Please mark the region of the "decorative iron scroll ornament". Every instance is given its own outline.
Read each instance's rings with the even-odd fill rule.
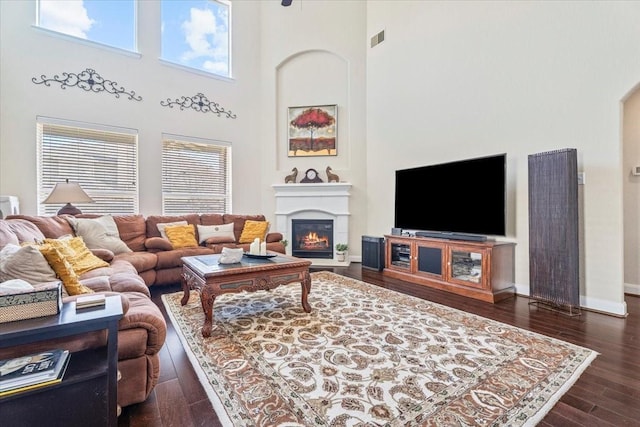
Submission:
[[[127,91],[123,88],[119,86],[117,82],[105,79],[98,74],[95,70],[89,68],[79,73],[62,73],[62,77],[56,75],[52,78],[48,78],[44,75],[40,76],[41,81],[38,81],[36,77],[32,78],[32,82],[36,84],[45,84],[47,87],[52,82],[60,83],[63,90],[67,87],[72,87],[76,86],[84,90],[97,93],[105,91],[119,98],[121,94],[126,95],[131,100],[141,101],[143,97],[135,95],[135,91]]]
[[[183,96],[179,99],[162,101],[159,103],[163,106],[167,106],[171,108],[175,105],[179,105],[182,111],[186,108],[190,108],[196,111],[206,113],[210,112],[218,115],[219,116],[224,115],[228,118],[235,119],[237,116],[230,111],[227,111],[215,102],[209,101],[207,97],[201,93],[199,93],[190,97]]]

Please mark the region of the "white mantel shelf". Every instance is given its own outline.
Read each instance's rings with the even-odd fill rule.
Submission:
[[[348,243],[349,233],[349,201],[351,184],[344,182],[337,183],[308,183],[272,184],[275,191],[276,205],[275,219],[276,231],[281,232],[287,240],[291,241],[291,225],[292,219],[332,219],[334,223],[334,234],[333,239],[334,243],[343,242]],[[335,259],[321,259],[311,258],[312,265],[323,266],[348,266],[349,261],[340,262]]]

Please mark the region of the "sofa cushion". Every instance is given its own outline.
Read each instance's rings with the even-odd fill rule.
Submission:
[[[111,264],[118,260],[125,261],[131,265],[132,269],[140,273],[150,270],[156,269],[158,259],[155,253],[147,252],[130,252],[132,253],[119,254],[115,256],[114,260]]]
[[[137,214],[138,215],[131,214],[133,215],[114,215],[113,218],[118,228],[120,239],[132,250],[137,252],[146,250],[145,249],[144,243],[147,236],[146,233],[146,221],[143,215]]]
[[[194,247],[198,247],[198,242],[195,236],[195,228],[193,224],[186,224],[184,225],[177,225],[169,226],[165,227],[165,232],[169,241],[171,242],[173,248],[176,249]]]
[[[200,223],[203,225],[221,225],[225,223],[223,214],[201,214],[200,217]]]
[[[67,235],[73,235],[75,232],[67,220],[67,215],[57,216],[40,216],[18,215],[9,215],[6,219],[14,219],[14,218],[26,220],[36,225],[43,235],[44,237],[55,239]],[[27,240],[20,240],[23,242]]]
[[[108,249],[115,254],[132,251],[120,238],[113,218],[109,216],[105,216],[92,219],[88,218],[77,218],[69,217],[67,218],[74,230],[77,236],[81,236],[88,247],[94,249]],[[110,225],[108,220],[104,218],[109,218],[114,225]]]
[[[146,217],[146,238],[155,237],[165,237],[167,236],[162,236],[158,228],[158,224],[163,224],[182,221],[186,221],[186,223],[196,225],[200,223],[200,216],[197,214],[187,214],[189,215],[177,216],[153,215]]]
[[[234,223],[228,223],[230,224],[214,225],[197,225],[199,243],[231,243],[235,242],[234,227]]]
[[[259,239],[260,241],[264,241],[269,226],[269,222],[265,221],[258,221],[246,220],[239,241],[240,244],[253,242],[255,239]]]
[[[12,279],[22,279],[33,285],[57,280],[56,274],[44,256],[37,247],[29,245],[21,247],[13,244],[9,244],[4,246],[0,252],[0,281],[4,281]],[[29,265],[29,269],[24,267]]]
[[[212,254],[211,249],[202,247],[194,247],[192,248],[184,248],[167,251],[157,252],[156,254],[158,262],[156,267],[156,271],[160,272],[160,270],[170,268],[182,266],[182,257],[199,255]]]
[[[147,250],[152,251],[164,251],[173,249],[171,242],[167,239],[160,237],[151,237],[145,240],[145,246]]]

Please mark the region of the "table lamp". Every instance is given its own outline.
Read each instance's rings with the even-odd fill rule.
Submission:
[[[65,183],[57,183],[47,198],[41,203],[46,204],[55,204],[66,203],[57,213],[59,215],[65,214],[72,215],[76,215],[82,213],[81,210],[72,205],[71,203],[96,203],[81,187],[78,183],[70,182],[67,178]]]

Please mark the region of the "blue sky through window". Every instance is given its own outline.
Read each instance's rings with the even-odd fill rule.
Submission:
[[[39,0],[39,26],[76,37],[131,51],[136,51],[135,24],[135,0],[72,0],[68,1],[50,0]]]
[[[161,0],[161,19],[162,47],[161,58],[170,62],[230,78],[230,52],[229,24],[230,3],[225,1],[205,0]],[[136,51],[136,0],[39,0],[39,8],[38,25],[47,29],[107,45],[131,51]]]
[[[171,62],[223,76],[230,77],[229,56],[229,8],[228,4],[211,0],[162,0],[162,58]]]

